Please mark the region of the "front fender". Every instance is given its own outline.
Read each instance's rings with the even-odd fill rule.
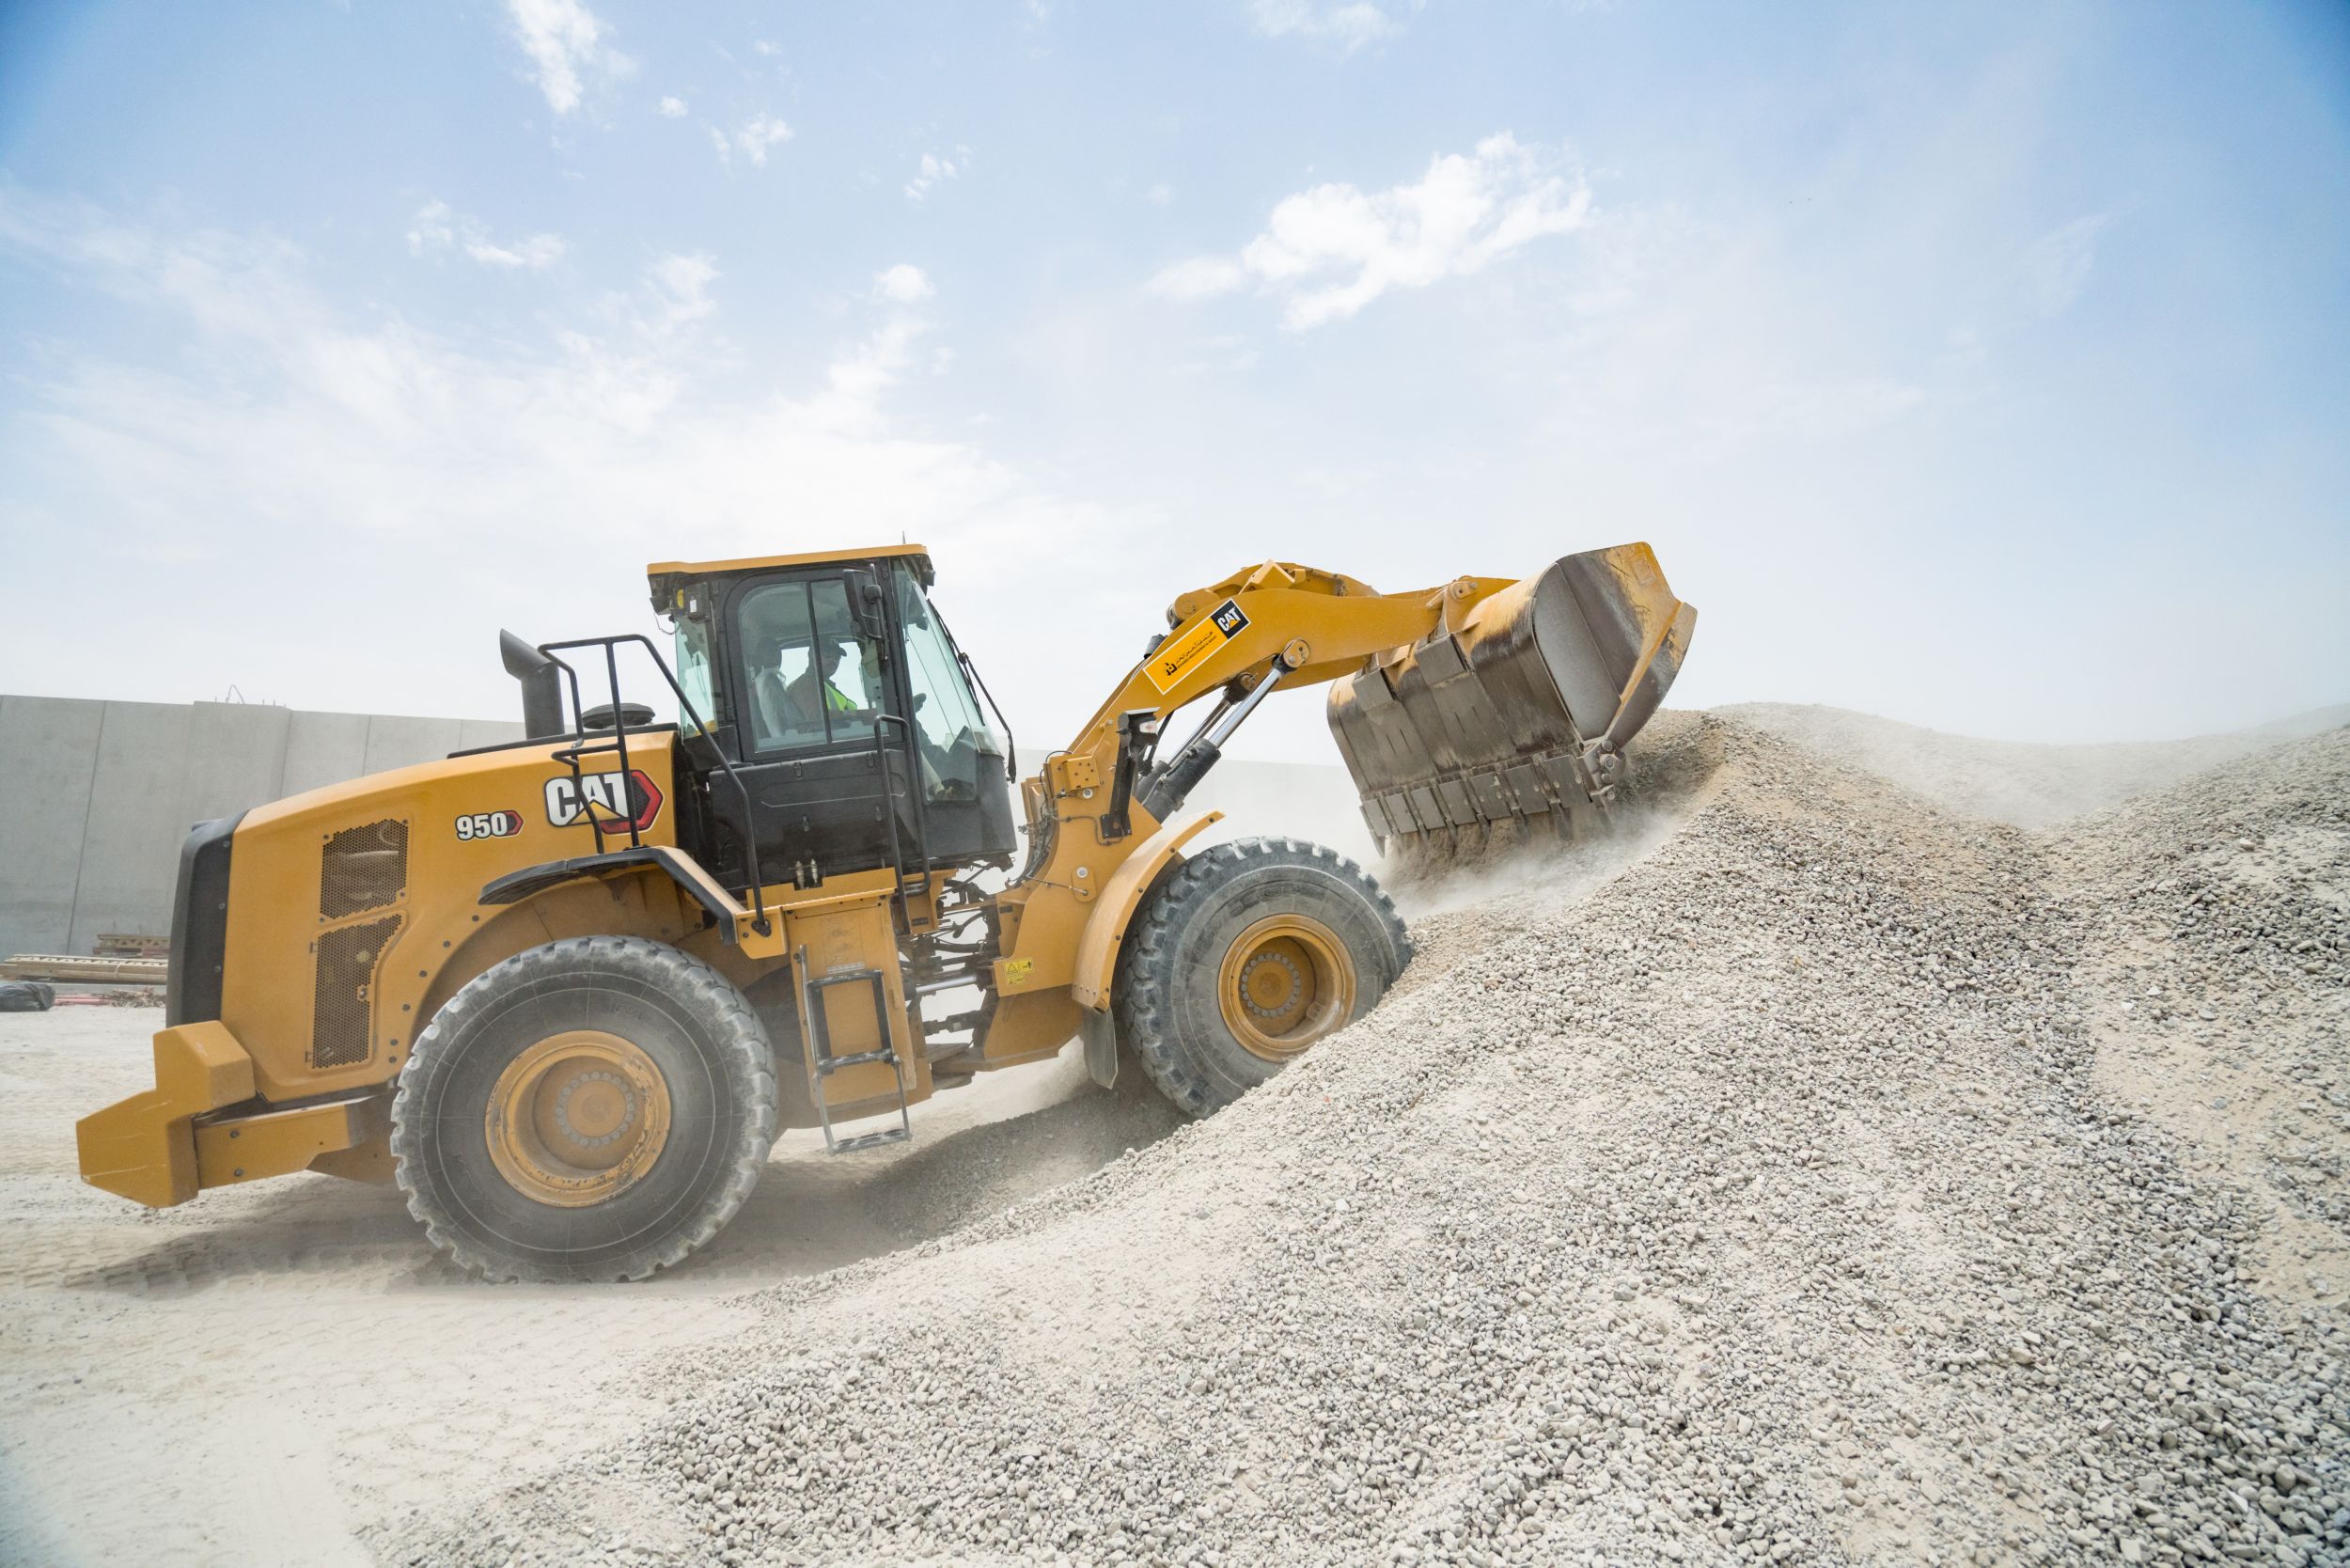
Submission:
[[[1082,1008],[1104,1012],[1110,1005],[1117,958],[1123,939],[1144,896],[1184,844],[1223,817],[1221,811],[1207,811],[1167,823],[1129,855],[1106,881],[1080,935],[1070,992]]]

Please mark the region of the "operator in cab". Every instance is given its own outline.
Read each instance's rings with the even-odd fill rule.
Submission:
[[[816,658],[800,676],[783,686],[784,695],[797,717],[797,723],[807,726],[821,725],[824,712],[845,713],[856,710],[862,705],[841,690],[836,680],[843,661],[843,643],[825,636],[816,644]]]
[[[829,714],[837,730],[840,717],[862,712],[870,705],[856,696],[872,678],[876,662],[874,651],[854,634],[827,631],[811,639],[795,629],[756,624],[748,628],[754,728],[762,747],[825,740]]]

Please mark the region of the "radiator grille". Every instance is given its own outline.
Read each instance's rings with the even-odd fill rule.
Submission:
[[[321,1069],[352,1065],[366,1060],[369,1054],[370,996],[381,958],[401,925],[401,917],[394,916],[326,933],[318,940],[310,1065]]]
[[[349,828],[328,838],[322,852],[319,914],[330,919],[393,903],[404,889],[407,870],[408,825],[404,821],[384,820]]]

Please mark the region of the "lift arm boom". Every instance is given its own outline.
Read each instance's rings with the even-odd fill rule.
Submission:
[[[1443,587],[1385,596],[1355,579],[1291,563],[1267,562],[1176,599],[1168,610],[1169,632],[1134,666],[1070,744],[1021,786],[1032,839],[1028,868],[997,901],[1001,928],[995,977],[999,1004],[1058,991],[1062,1006],[1013,1008],[998,1016],[987,1055],[998,1057],[1026,1032],[1021,1015],[1033,1014],[1036,1040],[1064,1041],[1076,1021],[1075,1003],[1067,999],[1085,927],[1097,918],[1121,929],[1131,909],[1098,908],[1120,865],[1139,850],[1163,862],[1172,849],[1160,830],[1235,726],[1277,682],[1285,688],[1327,682],[1369,668],[1381,655],[1460,624],[1480,601],[1511,586],[1509,579],[1462,578]],[[1215,713],[1194,739],[1144,773],[1139,755],[1169,715],[1215,693],[1222,696]],[[1149,890],[1143,880],[1109,895],[1130,904]],[[1106,988],[1088,983],[1086,1000],[1093,1004]]]

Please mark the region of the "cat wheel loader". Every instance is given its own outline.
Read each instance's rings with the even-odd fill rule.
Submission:
[[[1276,690],[1329,682],[1329,719],[1385,855],[1423,863],[1510,837],[1574,837],[1606,809],[1623,772],[1622,749],[1672,682],[1695,624],[1643,543],[1572,556],[1522,581],[1468,578],[1388,595],[1345,575],[1270,561],[1174,600],[1167,625],[1074,738],[1019,780],[1009,727],[932,601],[932,557],[912,545],[649,567],[652,609],[670,625],[672,657],[633,633],[533,646],[501,633],[528,738],[302,794],[195,828],[182,848],[154,1086],[78,1123],[85,1179],[149,1206],[301,1169],[399,1184],[433,1245],[483,1277],[540,1280],[638,1278],[682,1260],[738,1211],[783,1126],[816,1127],[836,1152],[910,1137],[910,1106],[977,1074],[1052,1058],[1074,1038],[1104,1086],[1127,1060],[1192,1115],[1222,1107],[1378,1003],[1409,959],[1404,929],[1369,874],[1327,849],[1279,838],[1190,847],[1215,816],[1183,808],[1237,728]],[[621,691],[621,652],[657,672],[669,721]],[[1206,716],[1176,743],[1168,722],[1198,703]]]

